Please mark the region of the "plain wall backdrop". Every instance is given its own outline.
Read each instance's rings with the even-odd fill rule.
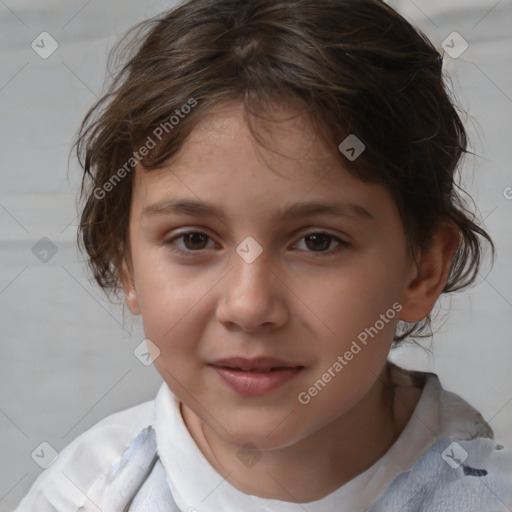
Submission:
[[[139,320],[107,300],[102,291],[92,283],[82,255],[76,249],[77,212],[75,207],[81,173],[74,158],[68,163],[69,150],[83,115],[101,93],[108,51],[119,36],[136,23],[173,6],[175,2],[74,0],[0,0],[1,54],[0,81],[0,153],[1,157],[0,204],[0,512],[12,511],[42,470],[34,454],[50,450],[43,441],[58,451],[107,415],[153,398],[162,380],[152,366],[144,366],[132,353],[145,337]],[[496,242],[498,258],[491,272],[484,268],[475,287],[440,301],[441,318],[432,342],[423,342],[433,353],[409,346],[393,352],[391,358],[406,367],[436,372],[446,388],[461,395],[484,414],[500,440],[512,447],[512,274],[511,270],[512,238],[512,3],[508,0],[398,0],[389,3],[425,32],[439,49],[445,51],[444,62],[460,106],[468,113],[464,118],[476,157],[467,158],[463,167],[464,185],[476,201],[480,218]]]

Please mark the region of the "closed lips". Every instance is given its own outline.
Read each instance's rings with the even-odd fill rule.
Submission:
[[[289,363],[275,359],[265,358],[251,359],[253,360],[238,358],[230,358],[217,361],[212,364],[214,366],[234,371],[238,371],[258,373],[266,373],[277,370],[301,368],[304,366]]]
[[[291,364],[287,362],[273,358],[264,357],[255,359],[234,358],[230,358],[217,361],[211,365],[225,384],[232,390],[239,394],[246,396],[261,396],[274,391],[288,382],[304,368],[302,365]]]
[[[243,369],[235,367],[221,366],[223,368],[234,371],[239,371],[253,373],[267,373],[278,370],[293,368],[294,367],[275,367],[264,369],[259,369],[255,368],[251,369]]]

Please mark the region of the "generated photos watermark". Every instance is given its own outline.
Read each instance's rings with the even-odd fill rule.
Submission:
[[[148,136],[144,144],[139,147],[138,150],[133,152],[131,157],[100,187],[95,188],[93,194],[95,198],[101,200],[105,198],[107,194],[113,190],[121,180],[135,168],[136,164],[149,154],[149,151],[153,149],[158,145],[156,140],[161,141],[164,135],[167,134],[185,118],[198,103],[196,99],[191,98],[179,108],[175,110],[173,115],[172,115],[153,130],[152,135]]]
[[[329,382],[346,367],[353,358],[367,345],[369,336],[372,340],[402,309],[401,303],[395,302],[385,313],[380,315],[379,319],[371,326],[366,328],[358,334],[357,340],[353,340],[351,346],[343,354],[338,356],[335,362],[323,373],[321,377],[317,380],[306,390],[299,393],[297,398],[300,404],[305,405],[310,403],[311,399],[324,389]]]

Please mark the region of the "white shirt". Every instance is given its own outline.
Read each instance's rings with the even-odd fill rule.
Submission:
[[[140,431],[151,424],[155,430],[159,457],[166,471],[169,485],[176,503],[182,511],[215,512],[265,512],[321,512],[330,511],[351,512],[365,510],[379,497],[398,474],[410,468],[423,452],[440,437],[452,437],[466,441],[477,436],[493,438],[492,431],[478,412],[460,397],[443,389],[437,376],[431,373],[423,374],[416,372],[417,376],[424,376],[426,380],[420,399],[406,427],[386,454],[367,470],[319,501],[301,504],[262,498],[241,492],[226,481],[208,462],[191,436],[181,416],[179,401],[164,382],[155,399],[109,416],[78,437],[61,452],[53,464],[40,475],[27,495],[14,512],[67,512],[76,511],[87,502],[87,492],[93,485],[121,456]]]

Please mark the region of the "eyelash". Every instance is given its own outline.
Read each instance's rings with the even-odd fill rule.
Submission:
[[[311,232],[302,236],[299,241],[311,235],[325,235],[330,239],[338,242],[339,246],[329,251],[318,252],[301,250],[301,252],[309,252],[313,258],[331,256],[341,250],[346,248],[349,244],[349,243],[329,233],[321,231],[316,232]],[[173,252],[188,256],[192,255],[194,253],[200,253],[206,249],[195,250],[197,251],[189,250],[184,250],[177,247],[174,242],[179,239],[191,234],[198,234],[206,236],[210,241],[211,237],[199,231],[187,231],[165,242],[165,245]]]

